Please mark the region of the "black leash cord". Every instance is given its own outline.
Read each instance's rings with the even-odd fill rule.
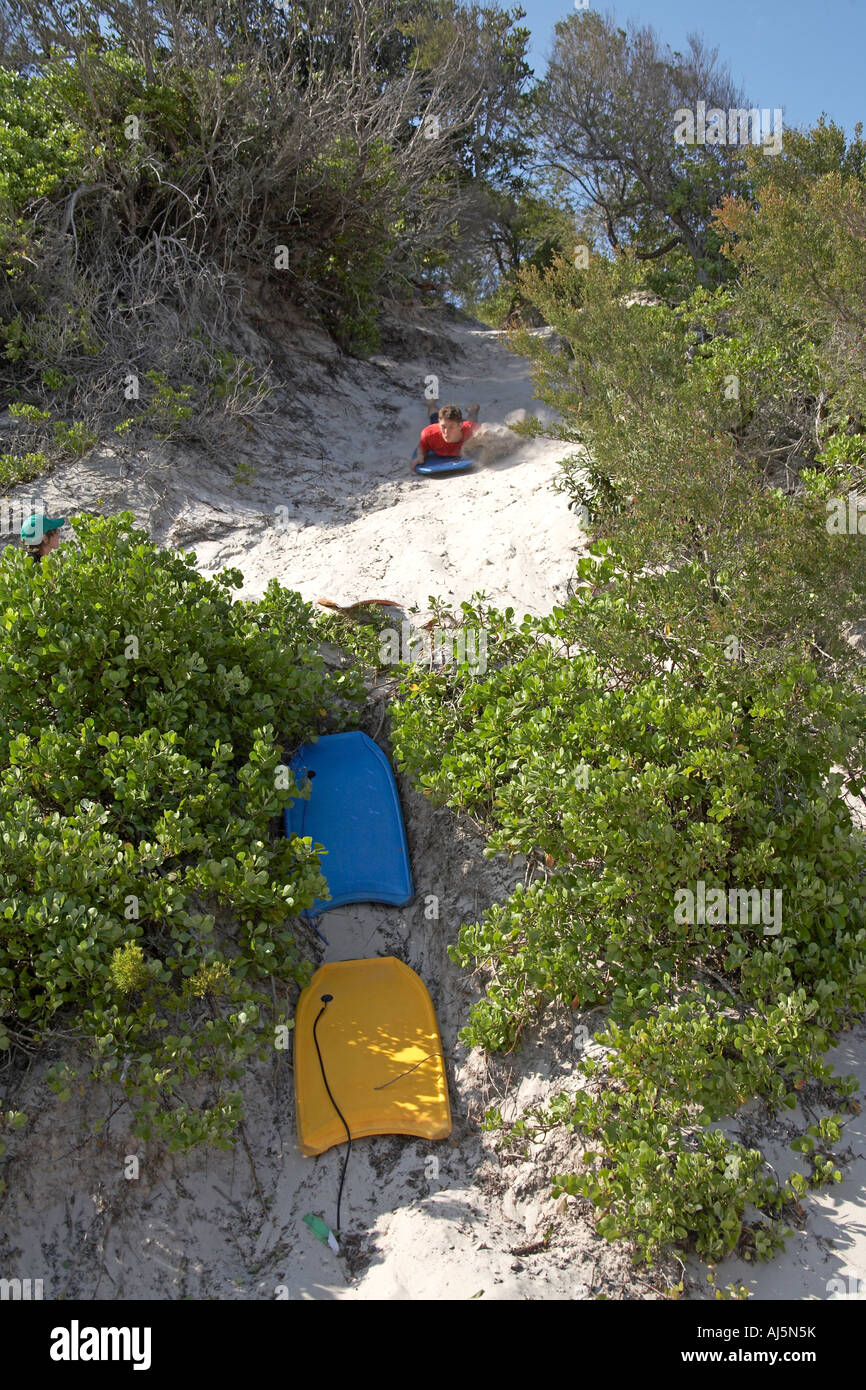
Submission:
[[[352,1144],[351,1134],[347,1123],[334,1098],[329,1086],[321,1053],[318,1042],[316,1030],[319,1021],[334,996],[328,994],[321,996],[322,1007],[314,1022],[313,1029],[313,1037],[319,1061],[322,1077],[328,1096],[346,1131],[348,1144],[342,1168],[337,1201],[337,1218],[336,1229],[339,1234],[342,1193]]]
[[[433,1053],[424,1057],[418,1062],[408,1069],[389,1081],[372,1088],[377,1091],[381,1089],[384,1089],[410,1074],[426,1061],[437,1057],[441,1057],[441,1053]]]

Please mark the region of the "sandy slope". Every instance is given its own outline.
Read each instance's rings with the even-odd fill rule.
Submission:
[[[457,1037],[472,996],[472,983],[446,956],[462,921],[473,919],[523,875],[523,864],[484,860],[481,840],[446,811],[437,811],[400,781],[418,898],[408,910],[365,905],[327,914],[324,960],[395,953],[419,972],[431,991],[442,1034],[454,1112],[453,1138],[439,1145],[389,1136],[356,1143],[346,1182],[343,1253],[338,1257],[314,1240],[301,1219],[313,1211],[333,1224],[342,1148],[310,1160],[295,1145],[291,1070],[284,1055],[250,1073],[245,1084],[246,1130],[264,1209],[244,1149],[179,1158],[132,1140],[123,1109],[98,1138],[82,1138],[81,1122],[107,1113],[103,1097],[87,1083],[62,1107],[46,1088],[43,1059],[22,1079],[16,1103],[34,1115],[32,1126],[12,1140],[8,1194],[1,1213],[0,1263],[8,1277],[45,1278],[45,1297],[371,1299],[653,1298],[680,1275],[675,1262],[651,1275],[634,1273],[625,1252],[598,1239],[587,1204],[550,1200],[550,1180],[570,1165],[567,1136],[553,1135],[535,1149],[501,1156],[478,1122],[494,1103],[508,1116],[573,1084],[573,1017],[556,1013],[519,1055],[489,1060],[463,1049]],[[41,489],[50,512],[131,507],[158,541],[194,548],[203,571],[236,564],[245,573],[244,595],[259,595],[273,575],[311,600],[323,596],[344,604],[373,596],[424,609],[432,593],[460,601],[481,587],[499,605],[542,614],[564,596],[582,538],[563,498],[548,489],[563,447],[545,438],[521,442],[512,454],[468,476],[436,481],[413,478],[407,464],[425,417],[421,391],[428,373],[440,376],[440,400],[481,401],[481,420],[503,421],[516,409],[538,414],[526,365],[480,326],[436,323],[422,316],[392,325],[381,355],[371,364],[342,359],[325,336],[299,327],[279,370],[285,386],[279,413],[245,450],[205,460],[172,446],[143,460],[105,453],[57,473]],[[847,1129],[853,1152],[844,1187],[807,1201],[805,1224],[785,1256],[756,1273],[728,1261],[718,1280],[744,1279],[759,1297],[828,1297],[828,1279],[851,1272],[866,1284],[863,1207],[864,1137],[861,1123]],[[863,1067],[866,1035],[861,1028],[843,1043],[843,1068]],[[134,1152],[142,1162],[138,1181],[123,1178],[124,1157]],[[439,899],[439,919],[426,921],[422,907],[431,893]],[[702,1295],[704,1274],[695,1263],[693,1292]],[[265,347],[250,329],[248,347]],[[779,1163],[787,1152],[779,1129]]]
[[[246,577],[242,596],[258,596],[273,576],[311,600],[325,596],[341,604],[378,596],[423,609],[434,593],[458,602],[481,588],[497,603],[540,613],[562,598],[582,538],[563,497],[548,490],[564,446],[548,439],[518,441],[514,452],[472,473],[439,480],[412,475],[408,461],[428,420],[423,385],[431,374],[438,378],[441,404],[481,402],[480,420],[502,423],[517,412],[551,416],[534,397],[526,362],[507,351],[499,334],[483,328],[449,323],[437,330],[411,323],[394,329],[383,353],[367,363],[340,356],[328,338],[307,328],[292,335],[290,353],[276,367],[283,384],[278,415],[257,430],[246,447],[202,459],[172,444],[152,453],[143,467],[141,458],[98,452],[50,477],[41,489],[49,511],[133,509],[160,542],[195,550],[200,568],[207,573],[233,564]],[[250,346],[264,353],[266,345],[252,335]]]
[[[290,475],[264,467],[249,490],[273,507],[286,506],[273,527],[239,529],[220,542],[195,542],[201,566],[241,565],[250,595],[260,592],[271,574],[309,598],[328,597],[342,604],[373,595],[423,609],[434,593],[459,602],[481,587],[499,603],[539,612],[562,596],[580,536],[562,498],[547,490],[563,446],[545,440],[523,441],[513,454],[472,473],[439,480],[412,476],[406,464],[427,421],[422,396],[425,375],[438,375],[441,403],[481,401],[481,420],[502,421],[515,410],[534,408],[526,364],[505,350],[494,333],[457,327],[452,334],[465,348],[458,365],[440,369],[434,354],[408,362],[379,357],[377,370],[388,379],[377,388],[369,368],[354,371],[333,396],[316,399],[317,425],[327,461],[292,458]],[[398,406],[394,415],[380,410],[378,398]]]

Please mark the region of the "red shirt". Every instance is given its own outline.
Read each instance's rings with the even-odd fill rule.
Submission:
[[[465,420],[462,423],[462,440],[452,444],[445,441],[439,424],[432,424],[423,429],[420,436],[420,447],[443,457],[455,457],[459,455],[463,444],[479,427],[478,423]]]

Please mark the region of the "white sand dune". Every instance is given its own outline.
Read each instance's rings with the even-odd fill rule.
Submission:
[[[462,350],[456,364],[440,368],[433,348],[428,357],[398,363],[384,356],[370,365],[353,364],[329,396],[324,390],[315,397],[316,432],[324,459],[268,449],[254,481],[238,496],[255,498],[263,514],[218,540],[194,539],[198,562],[204,571],[234,564],[244,570],[246,595],[259,595],[272,575],[310,600],[324,596],[344,605],[366,597],[386,597],[405,607],[425,609],[431,594],[459,602],[481,588],[499,605],[540,613],[563,596],[581,538],[562,496],[548,490],[563,446],[547,439],[522,440],[512,435],[513,451],[477,467],[472,473],[438,479],[415,476],[407,466],[427,417],[422,393],[426,376],[438,375],[441,403],[480,401],[480,420],[495,422],[503,436],[505,415],[536,410],[526,363],[512,356],[492,332],[453,325],[448,334]],[[193,497],[175,534],[193,536],[204,528]]]

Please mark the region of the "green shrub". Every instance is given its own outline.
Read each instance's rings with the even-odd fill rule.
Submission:
[[[324,671],[307,605],[274,581],[259,603],[233,603],[230,591],[242,582],[235,570],[208,581],[197,574],[190,557],[156,549],[126,515],[75,520],[76,541],[49,555],[38,569],[22,551],[7,549],[0,562],[0,704],[6,721],[6,747],[0,770],[0,1010],[7,1038],[42,1044],[57,1027],[95,1049],[95,1075],[126,1090],[141,1138],[159,1134],[174,1148],[206,1140],[226,1145],[240,1115],[237,1085],[251,1057],[272,1055],[276,1025],[288,1025],[288,987],[306,982],[310,968],[295,935],[294,920],[326,888],[310,843],[271,835],[271,824],[297,792],[283,753],[315,734],[327,718],[342,726],[360,694],[353,677]]]
[[[0,454],[0,487],[7,488],[33,479],[45,473],[52,463],[44,452],[30,452],[23,455],[14,455],[10,453]]]
[[[84,143],[79,132],[63,118],[52,97],[50,83],[42,77],[28,77],[17,73],[7,66],[0,66],[0,203],[22,205],[33,199],[50,195],[66,180],[77,177],[83,166]]]
[[[81,458],[93,449],[98,442],[98,436],[82,422],[74,422],[69,425],[61,421],[55,421],[53,428],[54,441],[60,449],[76,458]]]
[[[50,419],[50,412],[42,410],[34,405],[20,402],[14,402],[9,407],[9,414],[14,418],[34,425],[38,425]]]
[[[770,667],[726,660],[717,642],[688,653],[645,625],[645,599],[660,604],[684,581],[678,573],[640,578],[623,572],[598,548],[580,563],[581,588],[547,619],[523,619],[464,606],[465,620],[488,627],[489,670],[481,680],[464,668],[406,676],[393,721],[394,749],[400,765],[433,800],[466,813],[487,836],[487,853],[526,854],[539,877],[461,928],[451,959],[483,974],[487,986],[460,1037],[466,1045],[511,1050],[549,1005],[607,1012],[607,1031],[598,1037],[614,1057],[602,1071],[591,1059],[575,1064],[584,1089],[552,1107],[553,1121],[568,1123],[598,1161],[579,1177],[559,1179],[560,1189],[587,1195],[604,1214],[603,1234],[632,1238],[648,1259],[672,1242],[690,1241],[714,1259],[735,1246],[769,1254],[781,1233],[775,1217],[795,1192],[767,1180],[761,1158],[704,1129],[757,1095],[771,1106],[792,1104],[803,1079],[831,1076],[821,1058],[834,1033],[866,1007],[866,849],[843,796],[863,788],[864,696],[843,683],[828,684],[811,664],[789,652]],[[711,889],[764,889],[781,894],[779,922],[687,920],[677,907],[700,880]],[[745,1229],[742,1214],[749,1203],[767,1210],[766,1228]],[[834,1176],[825,1153],[812,1175]]]

